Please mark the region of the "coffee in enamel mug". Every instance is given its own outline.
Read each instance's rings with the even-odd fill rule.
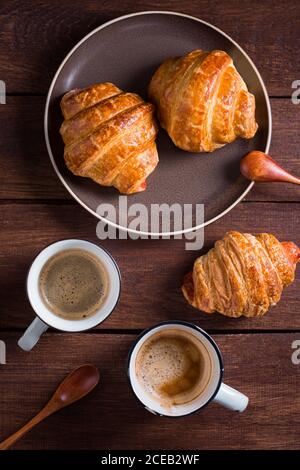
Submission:
[[[103,322],[114,310],[118,302],[121,289],[121,275],[115,260],[104,248],[85,240],[75,239],[59,240],[48,246],[41,251],[32,262],[28,273],[26,285],[28,299],[35,313],[36,317],[19,340],[18,344],[23,350],[30,351],[39,340],[42,334],[47,330],[49,326],[58,330],[68,332],[77,332],[89,330]]]
[[[70,249],[61,251],[53,256],[46,262],[41,271],[39,278],[39,289],[45,305],[50,309],[58,316],[67,319],[74,320],[78,320],[92,316],[101,306],[104,303],[109,291],[109,278],[104,265],[98,258],[88,251],[80,249]]]
[[[222,383],[223,369],[223,360],[219,349],[214,340],[203,330],[192,324],[181,321],[164,322],[149,329],[142,333],[133,346],[129,355],[128,364],[128,375],[131,386],[135,395],[148,411],[161,416],[177,417],[191,414],[207,405],[211,401],[215,401],[232,410],[243,412],[248,404],[248,397],[234,389]]]

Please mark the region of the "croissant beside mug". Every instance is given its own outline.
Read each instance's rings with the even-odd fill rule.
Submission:
[[[76,175],[89,177],[102,186],[113,186],[124,194],[136,193],[146,189],[146,179],[154,170],[159,162],[155,140],[159,129],[154,116],[155,104],[161,126],[165,128],[175,145],[184,150],[192,152],[211,152],[233,141],[238,137],[251,138],[255,135],[258,126],[255,120],[255,97],[248,91],[245,83],[235,68],[229,55],[223,51],[206,52],[201,50],[196,50],[182,57],[165,61],[154,74],[149,86],[149,99],[154,104],[146,103],[137,94],[124,92],[111,83],[100,83],[81,90],[71,90],[61,99],[61,108],[65,120],[62,125],[60,131],[65,144],[64,156],[67,167]]]
[[[217,241],[214,247],[206,254],[195,260],[193,271],[185,276],[182,288],[183,294],[188,302],[194,307],[209,314],[216,311],[228,317],[238,317],[242,316],[251,317],[264,315],[270,307],[276,305],[280,299],[283,289],[294,281],[296,265],[300,258],[300,248],[292,242],[279,242],[273,234],[263,233],[254,236],[250,234],[232,231],[225,234],[222,240]]]

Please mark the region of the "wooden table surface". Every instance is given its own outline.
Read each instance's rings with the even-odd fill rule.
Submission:
[[[49,161],[43,137],[43,111],[47,90],[56,69],[66,54],[81,37],[105,21],[135,11],[162,9],[187,13],[212,23],[230,35],[246,50],[261,72],[271,99],[273,119],[273,135],[270,153],[291,170],[299,174],[300,106],[291,103],[292,82],[300,78],[300,6],[298,0],[276,1],[167,1],[31,0],[8,0],[0,5],[0,79],[7,83],[7,105],[0,105],[0,208],[1,226],[0,287],[0,338],[7,344],[7,365],[0,365],[0,439],[15,431],[41,407],[59,382],[72,368],[89,361],[101,369],[101,386],[86,399],[50,418],[16,445],[16,449],[249,449],[297,449],[300,441],[300,365],[292,365],[292,341],[300,338],[300,277],[286,290],[280,303],[262,319],[246,319],[232,320],[216,315],[209,317],[189,307],[183,299],[179,289],[182,276],[191,265],[197,253],[184,250],[184,240],[108,240],[101,243],[115,258],[122,272],[123,288],[120,303],[109,319],[98,328],[88,333],[73,335],[49,331],[32,352],[26,353],[17,348],[16,341],[34,316],[26,298],[24,289],[26,272],[33,257],[46,245],[57,239],[77,237],[100,243],[96,234],[96,219],[73,201],[58,180]],[[126,355],[133,340],[142,329],[163,320],[178,318],[193,322],[209,331],[220,345],[225,361],[225,381],[250,396],[250,406],[244,414],[238,415],[213,404],[197,414],[179,421],[157,418],[139,407],[128,386],[125,370]],[[300,192],[298,187],[271,184],[256,186],[244,201],[223,218],[205,229],[205,246],[209,247],[229,229],[252,232],[271,231],[281,239],[291,239],[299,244]]]

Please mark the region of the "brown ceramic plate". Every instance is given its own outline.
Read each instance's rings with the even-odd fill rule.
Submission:
[[[219,49],[227,51],[231,56],[239,72],[256,98],[256,118],[260,128],[252,140],[239,140],[220,149],[211,154],[190,154],[175,147],[166,133],[161,129],[157,141],[160,161],[159,165],[149,178],[147,190],[129,197],[128,204],[141,203],[150,208],[150,204],[204,204],[205,216],[202,225],[186,227],[186,232],[211,223],[221,217],[234,207],[248,192],[253,185],[239,174],[239,161],[242,156],[254,149],[268,152],[271,138],[271,115],[269,99],[260,74],[246,53],[227,35],[213,26],[196,18],[172,12],[142,12],[121,17],[104,24],[93,31],[79,42],[67,56],[57,71],[49,90],[45,112],[45,135],[49,154],[53,165],[61,181],[76,200],[97,217],[101,218],[97,213],[97,207],[103,203],[110,203],[119,211],[119,193],[113,188],[102,187],[88,179],[75,176],[67,170],[63,158],[63,145],[59,132],[62,119],[59,104],[62,95],[71,89],[84,87],[97,82],[111,81],[124,90],[135,92],[147,99],[147,87],[154,70],[167,58],[181,55],[198,48],[208,50]],[[117,221],[117,227],[129,230],[127,226]],[[152,234],[150,224],[147,230],[136,232]],[[105,221],[114,225],[114,220],[106,218]]]

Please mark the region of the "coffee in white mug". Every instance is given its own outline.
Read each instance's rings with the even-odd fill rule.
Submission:
[[[78,320],[92,316],[101,306],[105,301],[109,288],[109,281],[107,272],[104,266],[98,258],[88,251],[80,249],[70,249],[61,251],[53,256],[46,262],[41,271],[39,278],[39,289],[43,300],[47,307],[57,316],[70,320]]]
[[[169,416],[176,417],[189,415],[202,408],[212,401],[219,403],[232,410],[241,412],[245,410],[248,404],[248,397],[222,382],[223,370],[223,362],[220,350],[212,337],[198,326],[182,321],[175,320],[173,321],[163,322],[146,330],[137,338],[130,351],[128,359],[128,375],[133,392],[148,411],[161,416]]]
[[[206,388],[210,380],[212,373],[212,366],[210,356],[205,346],[196,336],[185,330],[175,329],[170,328],[156,333],[147,340],[142,346],[138,353],[136,360],[136,376],[146,393],[166,408],[176,405],[188,403],[200,395]]]

